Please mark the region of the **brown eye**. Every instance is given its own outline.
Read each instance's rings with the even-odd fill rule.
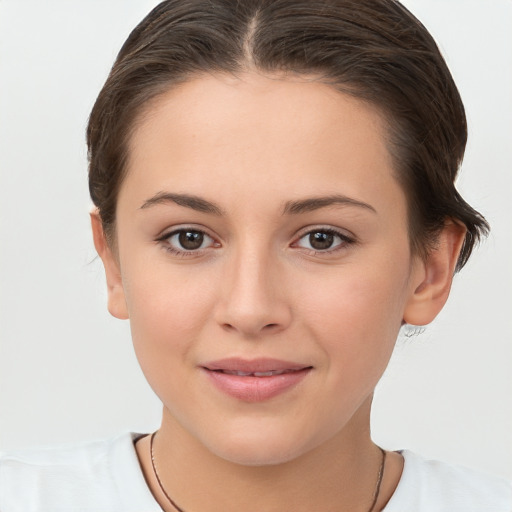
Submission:
[[[178,240],[181,247],[187,250],[195,250],[200,248],[203,243],[204,239],[204,234],[200,232],[196,231],[190,231],[181,231],[178,235]]]
[[[160,240],[164,241],[170,251],[178,253],[182,252],[184,253],[204,249],[213,245],[214,241],[209,235],[199,230],[183,228],[175,231],[161,238]]]
[[[354,241],[347,236],[332,229],[318,229],[309,232],[302,236],[297,243],[299,247],[319,252],[327,252],[335,250]]]
[[[322,250],[329,249],[333,245],[335,238],[333,234],[325,232],[315,232],[309,234],[309,242],[312,248],[316,250]]]

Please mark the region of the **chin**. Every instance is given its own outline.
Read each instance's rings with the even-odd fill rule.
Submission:
[[[232,463],[247,466],[264,466],[284,464],[296,459],[313,448],[314,444],[305,440],[294,439],[291,433],[277,435],[260,431],[253,434],[246,432],[238,432],[235,434],[225,432],[220,440],[209,440],[205,444],[208,449],[215,455],[223,459]]]
[[[254,444],[246,445],[243,444],[235,447],[223,447],[217,451],[216,455],[231,463],[246,466],[268,466],[284,464],[297,458],[301,454],[291,450],[283,450],[283,447],[277,447],[269,446],[265,444],[256,446]]]

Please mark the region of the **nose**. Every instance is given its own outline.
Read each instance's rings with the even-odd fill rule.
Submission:
[[[289,326],[292,316],[291,306],[286,299],[286,288],[282,271],[279,267],[279,262],[272,258],[268,249],[257,250],[253,248],[245,251],[226,263],[222,277],[222,291],[216,306],[216,321],[224,330],[235,332],[247,338],[255,338],[268,334],[281,332]]]

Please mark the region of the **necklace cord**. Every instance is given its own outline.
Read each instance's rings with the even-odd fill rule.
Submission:
[[[151,434],[150,441],[150,451],[152,467],[155,476],[159,486],[161,490],[171,505],[179,512],[186,512],[176,504],[166,491],[161,481],[157,471],[156,466],[153,447],[154,438],[157,432],[157,430]],[[377,502],[379,495],[384,472],[386,456],[386,451],[380,447],[379,448],[382,454],[381,464],[380,465],[377,479],[377,483],[373,495],[373,500],[368,512],[373,512],[375,506]]]
[[[157,432],[157,431],[152,433],[150,440],[150,447],[151,459],[153,471],[158,483],[161,490],[166,497],[170,504],[179,512],[186,512],[176,504],[168,494],[164,488],[161,481],[156,468],[154,457],[153,444],[154,438]]]
[[[382,457],[380,466],[377,480],[377,484],[374,492],[373,501],[370,508],[368,512],[373,512],[375,506],[379,497],[380,491],[381,486],[384,473],[386,456],[386,451],[380,447],[379,448],[382,454]]]

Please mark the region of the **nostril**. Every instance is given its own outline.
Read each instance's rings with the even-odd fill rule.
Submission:
[[[279,328],[279,324],[277,323],[272,323],[263,326],[262,330],[271,331]],[[223,325],[222,323],[222,328],[229,332],[239,330],[233,325],[228,323],[224,323]]]

